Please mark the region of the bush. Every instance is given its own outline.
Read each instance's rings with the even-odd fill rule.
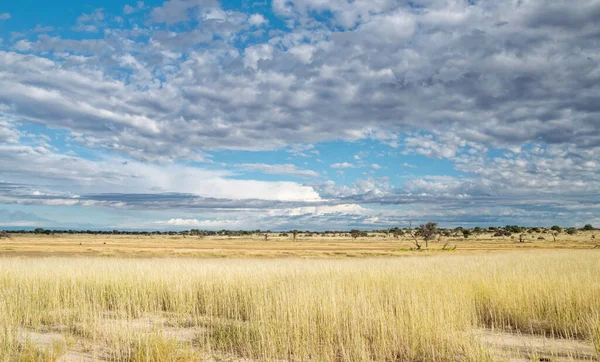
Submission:
[[[499,237],[510,236],[513,234],[510,232],[505,230],[499,229],[493,235],[493,237]]]
[[[504,230],[513,233],[521,233],[523,230],[524,229],[516,225],[508,225],[504,227]]]

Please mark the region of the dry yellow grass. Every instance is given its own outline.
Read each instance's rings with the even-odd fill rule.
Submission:
[[[409,250],[414,247],[409,237],[391,238],[383,234],[373,234],[369,237],[362,237],[355,240],[347,236],[326,237],[322,236],[307,237],[301,234],[295,242],[289,237],[279,237],[275,232],[266,242],[261,234],[251,237],[225,237],[167,236],[89,235],[39,235],[29,234],[15,235],[10,239],[0,240],[0,256],[87,256],[168,257],[263,257],[267,258],[286,257],[359,257],[415,255]],[[490,234],[482,234],[465,239],[461,237],[444,238],[440,241],[431,241],[429,251],[420,251],[424,253],[437,253],[448,240],[451,247],[458,246],[454,253],[491,252],[500,251],[554,249],[590,249],[600,242],[592,238],[597,232],[579,232],[574,235],[560,234],[555,242],[549,234],[528,234],[524,243],[518,243],[518,237],[494,237]],[[540,236],[546,240],[538,240]]]
[[[61,258],[2,258],[0,262],[0,361],[54,361],[61,352],[79,353],[91,359],[119,361],[148,361],[233,360],[364,361],[505,361],[515,352],[498,348],[482,339],[481,334],[491,330],[560,338],[584,347],[548,352],[550,360],[597,360],[600,347],[600,255],[597,250],[579,251],[541,251],[525,253],[499,253],[487,255],[453,255],[446,253],[427,257],[307,260],[293,258],[269,260],[259,259],[187,259]],[[536,352],[519,349],[519,357],[540,361]],[[49,341],[40,337],[54,334],[65,337]]]

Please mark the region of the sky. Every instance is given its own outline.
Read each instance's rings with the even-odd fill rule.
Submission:
[[[569,226],[600,225],[600,0],[539,0],[308,0],[238,1],[198,0],[136,1],[96,0],[66,1],[19,0],[0,4],[0,228],[32,227],[178,230],[189,229],[338,230],[391,228],[432,221],[444,226],[553,225]]]

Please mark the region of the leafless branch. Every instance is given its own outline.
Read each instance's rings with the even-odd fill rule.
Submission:
[[[413,240],[413,242],[417,250],[419,250],[421,249],[421,245],[416,237],[413,233],[412,228],[412,219],[409,223],[409,227],[408,231]]]

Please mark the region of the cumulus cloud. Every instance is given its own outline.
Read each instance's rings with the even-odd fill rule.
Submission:
[[[239,15],[223,10],[215,1],[171,0],[151,11],[154,21],[170,24],[208,19],[188,32],[168,32],[147,28],[131,31],[110,31],[103,40],[73,40],[47,37],[17,46],[22,50],[34,50],[38,56],[16,60],[14,54],[4,53],[2,65],[10,76],[2,80],[2,88],[12,90],[3,97],[15,103],[18,116],[86,134],[93,132],[100,145],[113,144],[118,152],[149,153],[159,134],[166,147],[159,153],[166,154],[182,148],[273,149],[292,143],[312,143],[341,138],[350,140],[372,138],[396,146],[398,133],[420,129],[453,134],[462,140],[483,143],[489,146],[516,145],[536,140],[554,144],[568,143],[591,148],[599,143],[594,121],[593,93],[600,75],[594,37],[589,37],[595,6],[591,0],[565,7],[565,19],[579,19],[562,23],[553,20],[537,6],[501,1],[496,4],[452,5],[442,2],[422,2],[422,11],[385,2],[333,4],[304,1],[273,3],[277,9],[292,8],[295,16],[309,16],[312,11],[333,13],[335,21],[348,26],[348,30],[336,31],[313,19],[309,26],[300,21],[288,34],[273,32],[268,41],[237,46],[238,41],[249,37],[245,19],[255,24],[260,17]],[[104,55],[108,58],[95,60],[96,72],[46,59],[43,53],[67,50],[71,52]],[[126,79],[103,66],[136,50],[138,63],[125,63],[132,73]],[[434,149],[418,134],[411,140],[416,152],[435,157],[451,156],[453,148]],[[82,15],[79,23],[99,27],[105,19],[102,10]],[[173,45],[185,53],[186,62],[175,62],[171,54]],[[155,41],[150,47],[136,39],[141,31]],[[206,50],[190,46],[199,42],[213,43]],[[191,157],[190,152],[178,152],[173,158]],[[29,83],[33,77],[48,79],[42,83]],[[115,98],[103,98],[105,92],[117,92]],[[551,29],[540,34],[539,25]],[[511,26],[499,26],[498,18]],[[176,136],[172,129],[183,130]]]
[[[291,182],[244,180],[230,178],[232,172],[221,170],[206,170],[201,168],[176,165],[163,166],[114,158],[108,158],[101,161],[92,161],[79,157],[54,152],[44,147],[36,147],[10,144],[0,146],[0,157],[3,161],[3,168],[0,174],[6,181],[16,182],[25,179],[40,185],[54,184],[69,187],[71,191],[81,191],[97,193],[126,193],[159,190],[166,192],[188,193],[195,196],[234,199],[254,199],[292,201],[298,200],[307,201],[315,201],[319,199],[318,194],[310,187]]]
[[[225,9],[216,0],[169,0],[150,10],[142,2],[124,6],[123,13],[146,12],[129,28],[110,21],[106,10],[99,9],[79,16],[74,29],[99,33],[70,37],[44,35],[51,29],[37,26],[37,39],[15,34],[0,53],[0,152],[4,166],[0,175],[10,182],[26,178],[36,183],[65,188],[72,186],[97,195],[113,189],[128,195],[134,188],[167,190],[199,198],[288,201],[328,199],[332,204],[354,200],[358,203],[429,205],[437,197],[447,210],[458,210],[473,201],[483,208],[501,199],[502,205],[488,209],[488,213],[523,215],[535,205],[546,205],[556,217],[567,208],[597,203],[600,133],[598,127],[600,82],[598,20],[600,8],[596,0],[523,2],[506,0],[487,2],[419,0],[404,4],[393,1],[353,1],[273,0],[272,10],[286,25],[285,31],[273,27],[262,14]],[[227,171],[185,166],[182,162],[213,162],[212,154],[221,151],[287,150],[292,156],[309,157],[320,153],[315,146],[327,141],[352,142],[368,139],[396,149],[401,153],[445,161],[460,175],[410,177],[394,186],[383,180],[356,180],[346,186],[327,181],[308,186],[295,183],[269,183],[234,179]],[[111,155],[95,162],[24,141],[13,120],[65,132],[71,143]],[[265,173],[317,178],[316,172],[287,164],[245,163],[239,167]],[[346,162],[330,164],[336,170],[387,164],[356,160],[357,165]],[[34,177],[24,168],[28,163],[40,171]],[[111,205],[132,205],[132,197],[121,204],[114,197]],[[3,13],[0,20],[8,20],[11,14]],[[92,180],[101,180],[94,190]],[[406,161],[403,168],[415,168]],[[126,159],[130,165],[117,166]]]
[[[162,6],[154,8],[152,11],[152,17],[155,22],[162,23],[173,24],[189,20],[195,17],[199,7],[206,8],[219,7],[217,0],[170,0],[163,3]]]
[[[250,16],[248,20],[249,24],[255,26],[260,26],[268,23],[268,20],[264,18],[264,16],[260,14],[254,14]]]
[[[35,28],[32,31],[32,32],[37,33],[44,33],[49,32],[54,30],[54,27],[50,26],[43,26],[39,24],[37,24]]]
[[[331,168],[338,169],[354,168],[357,166],[355,165],[347,162],[343,162],[341,163],[335,163],[330,165]]]

